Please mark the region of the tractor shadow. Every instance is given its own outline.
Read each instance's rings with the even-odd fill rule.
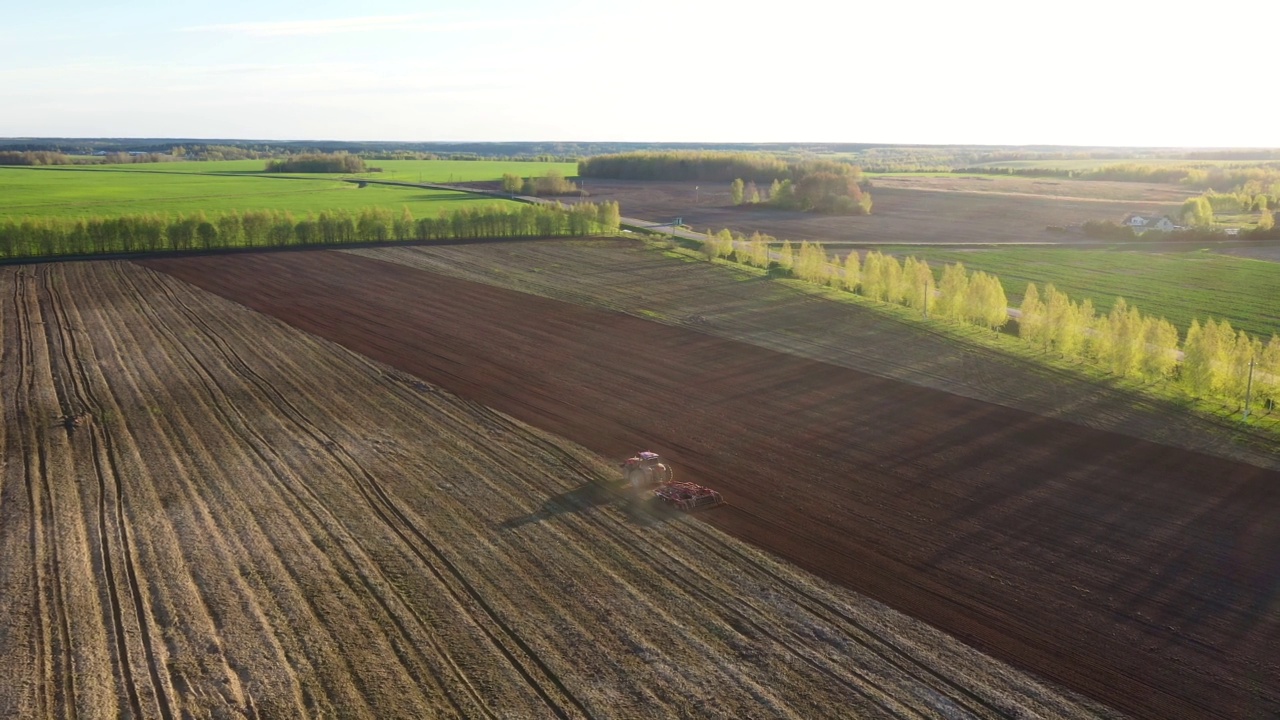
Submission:
[[[628,523],[642,527],[663,524],[676,515],[649,499],[649,493],[639,496],[634,495],[628,485],[622,482],[607,484],[588,482],[574,489],[551,497],[544,501],[536,511],[522,516],[508,519],[498,524],[498,529],[511,530],[530,524],[552,520],[565,515],[578,514],[590,509],[608,506],[616,509],[623,515]]]

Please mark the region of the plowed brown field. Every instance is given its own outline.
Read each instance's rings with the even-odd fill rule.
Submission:
[[[1185,193],[1173,188],[1163,193],[1147,193],[1135,184],[1074,181],[1055,186],[1036,185],[1032,179],[1018,178],[974,182],[951,178],[873,178],[873,215],[861,217],[829,215],[732,205],[727,183],[664,182],[587,179],[590,201],[618,201],[627,216],[669,222],[678,217],[699,232],[727,228],[748,234],[759,231],[795,241],[808,240],[832,244],[844,242],[891,244],[918,243],[1005,243],[1036,242],[1067,243],[1098,242],[1081,234],[1050,232],[1045,228],[1105,220],[1119,222],[1130,212],[1177,215]],[[1116,191],[1140,191],[1130,200],[1109,199]],[[985,188],[987,192],[972,192],[974,186]],[[1104,197],[1077,197],[1082,193]]]
[[[1247,433],[1236,423],[1186,412],[1181,406],[1144,394],[1138,394],[963,340],[915,320],[834,303],[810,285],[796,281],[779,282],[729,266],[700,262],[677,262],[660,248],[637,240],[591,239],[359,249],[343,251],[590,307],[604,308],[918,385],[1117,433],[1280,470],[1280,446],[1271,433]]]
[[[820,581],[692,519],[652,512],[610,484],[616,469],[577,446],[163,274],[125,263],[103,262],[0,268],[0,401],[2,405],[0,487],[0,718],[848,717],[1066,717],[1115,715],[1106,709],[1056,691],[896,612]]]
[[[609,455],[652,444],[695,478],[721,488],[732,505],[704,516],[712,523],[1105,702],[1145,717],[1261,717],[1280,713],[1280,611],[1276,568],[1280,566],[1280,472],[1089,428],[724,338],[350,255],[317,253],[159,260],[146,263]]]

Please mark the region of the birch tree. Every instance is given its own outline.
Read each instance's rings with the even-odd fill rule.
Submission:
[[[851,250],[845,258],[844,267],[844,287],[850,292],[858,292],[860,286],[861,270],[860,256],[856,250]]]
[[[905,292],[906,288],[904,282],[903,269],[897,258],[891,255],[886,255],[881,257],[881,286],[885,301],[894,304],[904,304]]]
[[[883,282],[884,278],[882,269],[883,259],[882,255],[876,249],[867,252],[862,265],[861,295],[873,300],[879,300],[883,298],[884,294]]]
[[[1263,351],[1256,369],[1255,381],[1260,397],[1268,398],[1273,402],[1280,400],[1280,336],[1273,335]]]
[[[939,287],[938,310],[943,317],[959,321],[964,321],[965,304],[968,282],[968,273],[961,262],[945,266]]]
[[[792,246],[788,239],[784,241],[779,251],[779,257],[778,262],[780,267],[790,273],[794,267],[794,254]]]
[[[1019,335],[1022,339],[1030,344],[1044,348],[1047,344],[1044,340],[1047,334],[1047,321],[1045,304],[1040,300],[1039,293],[1034,283],[1028,283],[1020,306]],[[1049,286],[1047,290],[1053,287]]]
[[[1141,371],[1148,380],[1157,380],[1169,377],[1176,366],[1179,336],[1177,329],[1164,318],[1148,322],[1144,343],[1146,347]]]

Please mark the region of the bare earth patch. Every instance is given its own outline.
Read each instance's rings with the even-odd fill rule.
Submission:
[[[1280,508],[1280,473],[1255,466],[1091,428],[694,330],[341,253],[292,253],[148,261],[148,265],[210,289],[610,456],[652,443],[692,477],[722,489],[730,506],[702,516],[732,533],[1122,710],[1146,717],[1261,717],[1280,711],[1280,670],[1272,651],[1280,642],[1275,569],[1280,562],[1280,527],[1269,521]],[[698,293],[697,289],[647,284],[644,291]],[[591,272],[568,262],[565,273]]]
[[[1114,717],[1115,713],[1017,672],[916,621],[782,563],[697,520],[654,512],[616,486],[614,467],[583,448],[160,273],[126,263],[102,262],[0,268],[1,402],[0,534],[0,716],[17,718],[570,717]],[[280,302],[307,304],[284,277],[274,277]],[[426,345],[418,351],[444,358],[450,349]]]
[[[1108,200],[1009,192],[959,192],[929,185],[928,178],[916,178],[917,183],[889,183],[873,187],[874,208],[871,216],[832,216],[771,209],[732,206],[727,183],[655,182],[586,179],[591,201],[618,200],[625,216],[670,223],[676,216],[699,231],[728,228],[749,234],[755,230],[795,241],[850,242],[901,245],[915,243],[1089,243],[1094,241],[1081,234],[1047,231],[1048,226],[1066,226],[1092,220],[1121,221],[1129,212],[1176,213],[1183,199]]]

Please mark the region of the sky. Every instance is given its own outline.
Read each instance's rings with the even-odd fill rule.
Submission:
[[[1129,0],[1060,2],[863,2],[675,0],[482,2],[283,0],[201,2],[68,0],[0,0],[0,137],[153,137],[397,141],[865,142],[869,143],[1209,147],[1280,147],[1280,60],[1274,49],[1280,26],[1280,0],[1244,0],[1223,7]]]

